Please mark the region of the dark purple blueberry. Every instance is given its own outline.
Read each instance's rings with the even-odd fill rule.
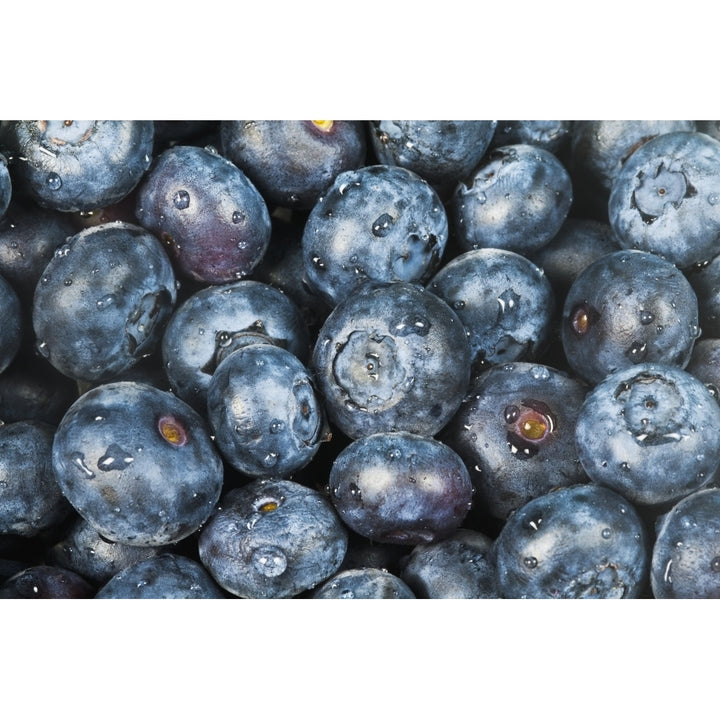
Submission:
[[[158,240],[146,230],[134,225],[119,222],[105,224],[79,232],[58,248],[42,274],[34,295],[33,322],[38,352],[62,373],[74,379],[92,382],[111,380],[156,350],[166,323],[176,302],[177,292],[175,277],[170,261]]]
[[[476,509],[503,520],[513,511],[530,500],[555,488],[587,481],[575,447],[575,426],[587,389],[581,381],[549,366],[529,363],[512,363],[494,367],[474,377],[465,398],[458,411],[438,437],[458,453],[468,468],[476,493],[474,503]]]
[[[135,188],[152,161],[154,126],[152,121],[107,120],[91,121],[45,121],[20,121],[13,123],[9,131],[13,160],[13,170],[22,189],[40,206],[67,212],[95,210],[118,202]]]
[[[567,292],[561,323],[561,341],[567,360],[572,370],[592,384],[598,383],[611,372],[645,362],[654,362],[683,368],[688,362],[695,342],[699,335],[697,298],[689,282],[676,266],[654,254],[637,250],[620,250],[601,257],[583,270]]]
[[[312,599],[360,599],[364,600],[381,599],[415,599],[415,595],[405,582],[398,577],[386,571],[375,568],[357,568],[340,571],[322,584],[312,594]]]
[[[305,278],[311,289],[333,307],[357,286],[370,280],[382,282],[425,282],[439,266],[448,238],[447,215],[438,195],[426,181],[410,170],[398,166],[372,165],[339,174],[329,188],[325,190],[309,214],[302,237],[302,248]]]
[[[381,164],[395,165],[409,169],[421,176],[445,199],[451,194],[458,182],[468,175],[481,160],[492,140],[496,129],[497,121],[402,120],[371,121],[370,136],[375,153]]]
[[[261,260],[270,242],[271,226],[268,210],[264,200],[248,177],[229,160],[210,149],[191,146],[176,146],[165,151],[156,160],[139,188],[136,213],[139,223],[163,241],[180,275],[201,283],[220,284],[240,279],[248,275]]]
[[[559,489],[531,500],[509,517],[495,542],[497,576],[501,597],[515,599],[626,599],[639,597],[647,584],[649,560],[648,533],[632,504],[613,491],[596,485],[576,485]]]
[[[116,382],[102,385],[85,393],[71,406],[58,427],[53,444],[53,466],[56,478],[64,494],[77,511],[105,538],[130,545],[155,546],[176,542],[192,534],[207,520],[219,497],[223,480],[223,464],[204,420],[189,406],[174,395],[144,384],[131,382]]]
[[[366,151],[365,128],[363,123],[355,121],[308,121],[288,120],[242,121],[221,121],[220,131],[222,153],[243,170],[256,186],[268,203],[290,208],[310,209],[324,190],[330,185],[338,174],[363,165]]]
[[[23,308],[19,298],[12,286],[5,278],[0,275],[0,315],[3,323],[0,335],[0,374],[7,369],[20,351],[22,341],[27,332],[24,321]]]
[[[314,348],[312,364],[329,419],[348,437],[355,438],[378,432],[400,430],[432,436],[444,426],[460,405],[470,378],[470,351],[465,329],[454,311],[444,301],[418,285],[403,282],[389,283],[368,282],[360,286],[332,311],[320,331]]]
[[[90,599],[94,597],[95,589],[87,580],[71,570],[45,565],[38,565],[24,569],[7,579],[0,587],[0,599],[58,599],[62,600],[75,599]]]
[[[331,576],[339,569],[347,548],[347,530],[328,501],[321,493],[295,482],[282,479],[264,479],[251,482],[241,488],[230,490],[222,499],[219,507],[200,533],[198,545],[200,560],[220,586],[235,596],[247,598],[289,598],[313,588]]]
[[[374,541],[407,545],[432,542],[448,535],[460,526],[471,507],[473,488],[467,469],[458,455],[446,445],[434,439],[405,432],[389,432],[375,434],[355,440],[337,455],[329,475],[330,499],[344,522],[355,532]]]
[[[218,447],[227,463],[240,472],[252,478],[288,476],[308,464],[329,436],[323,405],[315,389],[312,375],[296,356],[284,349],[272,344],[256,343],[238,349],[228,355],[215,369],[207,389],[207,416]]]
[[[579,414],[576,427],[576,439],[579,456],[585,470],[593,482],[609,487],[638,506],[656,506],[674,502],[711,482],[720,464],[720,405],[705,384],[689,373],[675,367],[645,363],[614,372],[589,392]]]

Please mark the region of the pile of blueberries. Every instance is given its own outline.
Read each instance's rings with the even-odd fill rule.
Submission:
[[[217,121],[0,121],[0,519],[0,598],[396,598],[720,598],[720,121]]]

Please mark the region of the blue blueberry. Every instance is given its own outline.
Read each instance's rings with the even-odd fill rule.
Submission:
[[[136,215],[139,223],[163,241],[179,275],[204,284],[221,284],[240,279],[250,274],[262,258],[270,242],[271,224],[267,205],[257,189],[245,174],[229,160],[211,149],[192,146],[175,146],[162,153],[155,161],[138,189]]]
[[[694,492],[678,502],[665,514],[657,519],[656,536],[652,552],[650,577],[653,596],[659,599],[697,599],[720,598],[720,488],[708,488]]]
[[[235,596],[246,598],[289,598],[313,588],[337,572],[347,549],[348,532],[327,499],[319,492],[293,481],[281,479],[260,479],[227,492],[216,511],[200,533],[198,547],[200,560],[220,586]]]
[[[106,582],[95,595],[95,599],[223,599],[225,596],[202,565],[191,558],[173,553],[167,552],[137,562],[120,571]]]
[[[471,350],[472,361],[475,366],[534,359],[544,348],[549,340],[555,305],[553,289],[541,270],[527,258],[511,251],[491,248],[482,248],[462,253],[443,265],[427,284],[427,288],[453,308],[467,331]]]
[[[69,526],[67,532],[47,550],[46,559],[50,564],[68,569],[80,575],[96,586],[102,586],[114,576],[134,564],[163,553],[172,552],[174,545],[156,546],[134,546],[112,541],[102,536],[96,529],[80,516],[76,516]]]
[[[676,266],[654,254],[637,250],[620,250],[602,256],[582,271],[567,293],[561,323],[561,341],[567,361],[574,372],[592,384],[598,383],[609,373],[644,362],[653,362],[682,367],[687,365],[695,342],[699,335],[697,298],[689,282]]]
[[[365,160],[366,144],[364,123],[354,121],[320,121],[268,120],[264,121],[222,121],[220,125],[220,141],[223,154],[244,171],[257,187],[267,202],[289,208],[310,209],[324,190],[330,185],[338,174],[362,166]]]
[[[485,247],[500,248],[526,254],[537,250],[549,242],[559,231],[569,212],[573,198],[573,187],[568,172],[555,155],[543,148],[525,144],[517,144],[500,147],[487,153],[481,163],[458,185],[449,202],[449,215],[459,247],[464,250]]]
[[[222,359],[239,346],[264,339],[287,350],[304,362],[308,360],[310,352],[309,332],[299,309],[289,297],[274,287],[254,280],[243,280],[220,286],[207,286],[194,293],[177,307],[167,324],[162,340],[161,349],[166,371],[173,390],[181,398],[201,413],[206,413],[207,391],[213,373]]]
[[[153,151],[154,126],[152,121],[22,121],[14,122],[9,130],[9,139],[14,162],[13,168],[20,186],[38,205],[66,212],[89,211],[119,202],[135,188],[150,165]]]
[[[321,443],[329,439],[329,432],[322,403],[315,390],[312,374],[298,358],[287,350],[272,344],[257,343],[237,349],[220,362],[212,376],[207,391],[207,416],[219,449],[226,461],[242,473],[252,478],[288,476],[308,464],[317,452]]]
[[[685,270],[685,274],[688,279],[697,298],[699,321],[703,335],[707,337],[720,337],[720,253],[708,261]]]
[[[360,599],[364,600],[381,599],[415,599],[415,595],[405,582],[396,576],[386,571],[375,568],[357,568],[340,571],[320,585],[312,594],[312,599]]]
[[[612,490],[595,485],[576,485],[557,490],[533,499],[510,516],[495,541],[497,577],[501,597],[517,599],[618,599],[639,597],[647,584],[649,557],[648,533],[634,506]]]
[[[427,182],[414,172],[401,167],[382,165],[374,165],[341,173],[321,196],[309,214],[302,237],[302,248],[306,282],[332,307],[357,286],[369,280],[381,281],[425,282],[439,266],[447,241],[448,233],[447,216],[438,195]]]
[[[540,147],[558,156],[562,156],[569,147],[573,123],[566,120],[507,120],[498,122],[490,148],[514,144],[528,144]]]
[[[6,580],[0,587],[0,599],[16,599],[20,600],[41,599],[57,599],[61,600],[78,599],[92,599],[95,593],[95,589],[92,584],[73,571],[48,565],[37,565],[23,569]]]
[[[702,382],[706,384],[716,397],[720,397],[720,338],[716,337],[702,338],[695,343],[689,362],[685,370],[696,377]]]
[[[470,173],[480,161],[493,140],[497,121],[399,120],[371,121],[370,136],[373,148],[380,163],[387,165],[395,165],[409,169],[421,176],[445,199],[451,194],[458,182]]]
[[[575,445],[575,425],[587,391],[585,384],[561,371],[546,365],[518,362],[493,367],[473,377],[465,399],[456,414],[440,434],[440,438],[458,453],[468,467],[475,491],[475,508],[501,520],[530,500],[555,488],[587,481]]]
[[[168,257],[158,240],[146,230],[134,225],[118,222],[105,224],[78,232],[58,249],[48,264],[36,288],[33,307],[33,322],[38,352],[62,373],[73,379],[94,382],[110,380],[156,350],[177,298],[175,275]]]
[[[618,370],[594,387],[587,396],[577,419],[576,438],[579,456],[585,470],[593,482],[609,487],[638,506],[653,506],[674,502],[709,483],[720,465],[720,405],[704,383],[689,373],[676,367],[644,363],[639,365]]]
[[[55,428],[44,423],[33,421],[18,421],[0,426],[0,534],[13,534],[32,538],[48,528],[56,527],[70,515],[72,511],[53,475],[52,450]]]
[[[114,382],[91,389],[75,401],[63,418],[55,434],[52,453],[55,476],[64,494],[80,515],[107,539],[132,545],[155,546],[176,542],[192,534],[207,520],[219,497],[223,481],[223,464],[204,420],[183,401],[169,393],[141,383]]]
[[[432,542],[448,535],[461,525],[469,511],[472,501],[473,488],[467,469],[461,459],[451,448],[437,440],[405,432],[384,432],[356,439],[337,455],[329,473],[329,497],[344,523],[358,534],[377,542],[410,545]]]
[[[448,537],[429,544],[418,545],[413,549],[402,570],[400,577],[411,589],[417,598],[428,599],[493,599],[499,597],[493,546],[493,540],[488,536],[476,530],[461,528]]]
[[[446,424],[460,405],[470,378],[470,351],[466,332],[455,312],[442,300],[421,286],[405,282],[385,283],[368,282],[359,287],[334,309],[321,328],[314,346],[312,364],[329,420],[349,437],[356,438],[377,432],[399,430],[432,436]]]
[[[663,134],[646,142],[629,157],[616,176],[610,193],[608,209],[609,220],[622,247],[656,253],[682,268],[709,261],[718,253],[717,239],[720,234],[720,141],[700,132],[674,132]]]

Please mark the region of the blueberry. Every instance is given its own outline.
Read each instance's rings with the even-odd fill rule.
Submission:
[[[540,147],[558,156],[562,155],[569,148],[573,122],[565,120],[507,120],[498,122],[490,148],[514,144],[527,144]]]
[[[347,530],[323,494],[296,482],[282,479],[263,479],[253,481],[240,488],[229,490],[222,499],[219,507],[200,533],[198,547],[200,560],[220,586],[235,596],[247,598],[289,598],[313,588],[331,576],[339,569],[347,548]]]
[[[656,536],[652,552],[650,577],[653,596],[660,599],[720,598],[720,488],[708,488],[694,492],[678,502],[657,521]]]
[[[720,255],[715,255],[711,260],[688,269],[686,269],[685,273],[697,297],[699,321],[703,334],[709,337],[720,337]]]
[[[656,253],[682,268],[711,260],[717,253],[717,238],[720,233],[720,141],[698,132],[675,132],[663,134],[646,142],[631,155],[617,174],[610,193],[608,210],[610,222],[622,246]]]
[[[427,180],[443,199],[447,198],[455,188],[458,182],[470,173],[483,157],[495,134],[497,121],[399,120],[371,121],[370,136],[375,153],[381,164],[399,166],[411,170]]]
[[[341,571],[326,581],[312,593],[312,599],[364,599],[415,599],[415,595],[403,580],[388,572],[375,568],[359,568]]]
[[[247,276],[261,260],[270,242],[271,226],[269,213],[264,200],[249,178],[228,159],[207,148],[191,146],[175,146],[165,151],[156,159],[138,190],[136,215],[139,223],[163,241],[180,275],[201,283],[222,284]]]
[[[611,374],[588,394],[579,414],[576,427],[576,440],[580,459],[589,477],[595,482],[611,488],[638,506],[659,505],[676,501],[710,482],[720,463],[720,406],[706,386],[692,375],[679,368],[648,363],[643,363]]]
[[[557,157],[543,148],[525,144],[501,146],[489,152],[476,169],[459,183],[449,202],[449,214],[460,248],[466,250],[483,247],[501,248],[524,254],[537,250],[549,242],[559,230],[568,215],[573,197],[573,189],[569,174]]]
[[[139,561],[120,571],[101,587],[95,596],[96,599],[220,599],[225,597],[203,566],[198,562],[188,557],[172,553],[164,553]]]
[[[444,301],[418,285],[403,282],[387,283],[368,282],[360,286],[333,310],[320,330],[313,351],[312,364],[329,419],[347,436],[355,438],[381,431],[403,430],[433,436],[449,421],[463,399],[470,375],[470,352],[465,330],[455,312]]]
[[[71,570],[45,565],[38,565],[24,569],[7,579],[0,587],[0,599],[59,599],[63,600],[74,599],[93,599],[95,588],[85,579]]]
[[[63,418],[54,437],[52,456],[56,478],[64,494],[80,515],[107,539],[132,545],[155,546],[176,542],[195,532],[210,515],[220,495],[223,479],[223,465],[206,424],[198,414],[176,396],[147,385],[131,382],[106,383],[90,390],[75,401]]]
[[[611,372],[643,362],[653,362],[683,367],[687,364],[699,332],[697,298],[689,282],[676,266],[654,254],[637,250],[620,250],[601,257],[582,271],[570,288],[566,297],[561,325],[561,341],[568,363],[575,372],[592,384],[596,384]]]
[[[496,366],[472,378],[465,401],[438,437],[457,452],[468,467],[476,493],[474,502],[476,507],[494,517],[504,520],[513,511],[533,498],[546,493],[554,488],[587,481],[575,447],[575,426],[587,389],[584,383],[550,366],[520,362]]]
[[[447,242],[448,230],[446,213],[438,195],[425,180],[415,173],[402,167],[375,165],[341,173],[321,196],[308,217],[302,237],[303,259],[307,283],[333,307],[354,288],[370,279],[383,282],[397,281],[424,282],[438,267]]]
[[[429,544],[418,545],[412,551],[399,577],[411,588],[417,598],[430,599],[493,599],[499,596],[492,539],[479,531],[461,528],[448,537]]]
[[[104,585],[114,576],[134,564],[160,554],[172,551],[173,545],[159,546],[134,546],[109,540],[98,533],[96,529],[80,516],[76,516],[63,536],[49,548],[46,554],[47,561],[54,566],[66,568],[78,574],[97,586]]]
[[[427,284],[427,288],[441,298],[453,308],[467,331],[471,349],[472,362],[476,365],[534,359],[549,341],[555,306],[553,290],[548,280],[537,266],[525,257],[511,251],[491,248],[481,248],[462,253],[443,265]]]
[[[610,120],[595,121],[574,121],[571,134],[570,169],[574,184],[578,189],[577,204],[590,216],[607,221],[608,200],[614,180],[625,162],[642,144],[661,134],[677,131],[693,131],[696,124],[692,121],[663,120],[659,121],[637,120],[626,121]]]
[[[295,355],[303,362],[307,362],[310,352],[310,341],[308,329],[298,307],[281,291],[269,285],[253,280],[242,280],[220,286],[207,286],[195,292],[176,309],[169,320],[162,339],[161,348],[167,374],[174,392],[201,413],[206,413],[207,391],[213,373],[222,359],[240,345],[265,340],[285,349]]]
[[[7,164],[7,160],[4,155],[0,154],[0,219],[2,219],[9,207],[12,196],[12,181]]]
[[[711,338],[702,338],[695,343],[690,360],[685,370],[696,377],[702,382],[706,384],[716,397],[720,397],[720,338],[713,337]]]
[[[640,596],[647,582],[649,559],[648,535],[640,517],[631,503],[609,489],[594,485],[577,485],[557,490],[533,499],[509,517],[495,543],[497,575],[501,597],[523,599],[635,598]]]
[[[355,532],[374,541],[407,545],[430,542],[448,535],[462,523],[472,504],[472,485],[467,469],[458,455],[446,445],[437,440],[405,432],[387,432],[375,434],[355,440],[337,455],[329,474],[330,499],[344,522]]]
[[[17,121],[9,129],[9,139],[14,160],[13,169],[21,187],[38,205],[66,212],[94,210],[118,202],[135,188],[151,163],[153,148],[154,126],[152,121]]]
[[[118,222],[105,224],[78,232],[58,249],[48,264],[36,288],[33,307],[33,322],[38,352],[62,373],[74,379],[95,382],[109,380],[131,367],[156,349],[177,297],[174,271],[166,254],[157,238],[138,226]]]
[[[7,369],[20,351],[24,333],[23,310],[19,297],[9,282],[0,275],[0,315],[3,319],[3,328],[0,334],[0,374]]]
[[[356,121],[319,121],[270,120],[266,121],[222,121],[220,125],[221,152],[246,173],[269,203],[291,208],[310,209],[324,190],[330,185],[339,173],[362,166],[365,158],[366,145],[364,124]]]
[[[47,424],[33,421],[20,421],[0,426],[0,534],[14,534],[26,537],[32,537],[47,529],[59,525],[73,510],[64,497],[53,473],[52,458],[52,447],[55,428]]]

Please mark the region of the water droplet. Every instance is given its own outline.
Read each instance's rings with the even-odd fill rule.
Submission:
[[[649,311],[645,310],[641,310],[640,315],[640,321],[642,325],[649,325],[654,321],[655,317],[653,313]]]
[[[278,453],[274,452],[270,452],[265,455],[261,462],[263,466],[267,468],[273,467],[277,464],[278,460]]]
[[[189,193],[185,190],[179,190],[173,198],[173,204],[176,209],[183,210],[189,207],[190,201],[190,197]]]
[[[372,226],[372,233],[377,237],[385,237],[391,230],[394,223],[394,218],[386,213],[382,213],[375,221]]]
[[[72,285],[72,278],[66,278],[63,284],[68,287]]]
[[[621,462],[619,466],[621,470],[626,471],[626,472],[629,471],[630,467],[629,463],[625,462]]]
[[[45,358],[49,358],[50,353],[48,343],[44,341],[40,341],[36,346],[39,353]]]
[[[479,192],[475,197],[478,204],[485,204],[487,200],[487,195],[483,192]]]
[[[94,472],[86,465],[85,461],[84,454],[79,452],[75,452],[70,454],[70,459],[73,465],[79,469],[80,469],[86,478],[91,479],[95,477]]]
[[[63,183],[61,178],[58,174],[54,172],[49,172],[46,178],[46,183],[49,188],[50,189],[55,191],[60,189]]]
[[[532,556],[528,556],[523,559],[523,563],[527,568],[532,569],[536,568],[538,564],[538,559]]]
[[[261,546],[252,553],[252,562],[255,570],[265,577],[276,577],[282,574],[287,568],[287,558],[281,549],[275,546]]]
[[[241,212],[237,210],[233,212],[232,217],[232,223],[234,224],[238,224],[242,222],[245,218],[245,215]]]
[[[114,294],[109,294],[97,300],[96,305],[98,309],[104,309],[108,307],[114,303],[115,299]]]
[[[271,422],[269,429],[271,433],[275,434],[279,433],[283,431],[285,427],[285,423],[282,420],[276,419]]]
[[[530,368],[530,373],[533,378],[537,380],[548,380],[550,377],[550,372],[547,367],[540,365],[535,365]]]
[[[612,535],[612,530],[609,528],[604,528],[601,533],[602,537],[605,539],[609,539]]]
[[[707,201],[708,199],[709,204],[714,205],[718,204],[719,201],[720,203],[720,196],[716,193],[712,193],[708,196]]]

